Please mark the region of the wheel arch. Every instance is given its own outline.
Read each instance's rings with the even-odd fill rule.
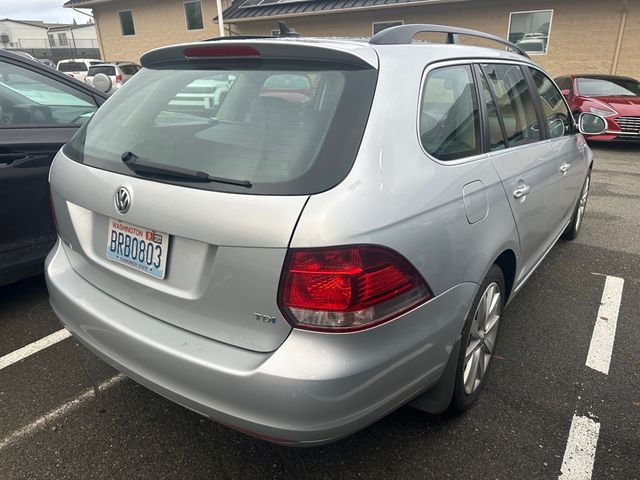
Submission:
[[[499,266],[503,273],[505,284],[506,294],[505,303],[509,300],[512,293],[516,275],[517,265],[517,258],[515,252],[509,248],[501,252],[497,257],[493,263]]]

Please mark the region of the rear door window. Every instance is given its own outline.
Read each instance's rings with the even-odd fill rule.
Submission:
[[[353,163],[368,116],[376,79],[376,70],[362,67],[346,68],[342,66],[302,61],[285,65],[264,60],[260,67],[247,69],[230,66],[222,69],[147,68],[134,75],[125,88],[103,106],[85,129],[81,130],[64,150],[70,157],[91,165],[130,175],[136,175],[121,162],[123,153],[130,152],[147,161],[204,172],[212,176],[251,181],[251,189],[217,183],[198,182],[157,176],[153,179],[198,188],[256,194],[306,194],[329,189],[345,176]]]
[[[501,114],[509,148],[532,143],[541,140],[542,136],[538,122],[535,103],[521,67],[514,64],[486,64],[482,66]]]
[[[449,161],[472,156],[481,153],[481,141],[478,103],[471,68],[467,65],[458,65],[454,66],[438,68],[429,72],[423,88],[420,111],[420,139],[425,150],[434,157],[440,160]]]
[[[98,66],[94,66],[89,69],[87,76],[94,76],[101,73],[108,76],[113,76],[116,74],[115,67],[113,66],[100,65]]]
[[[573,119],[561,93],[550,79],[539,70],[528,67],[531,74],[535,85],[540,96],[543,113],[546,121],[550,138],[556,138],[574,134],[574,123]]]
[[[494,96],[490,89],[486,79],[478,69],[477,71],[478,75],[481,80],[481,87],[482,95],[486,108],[486,130],[488,130],[489,144],[489,149],[492,151],[501,150],[506,148],[506,142],[504,134],[504,127],[497,108]]]
[[[62,72],[83,72],[89,70],[86,64],[82,62],[64,62],[59,65],[58,70]]]

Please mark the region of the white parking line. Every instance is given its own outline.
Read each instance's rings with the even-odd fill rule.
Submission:
[[[8,354],[0,358],[0,370],[1,370],[21,360],[42,350],[71,336],[71,335],[65,328],[58,331]]]
[[[605,374],[608,375],[615,337],[618,317],[624,283],[624,279],[607,275],[595,326],[593,332],[586,362],[586,366]]]
[[[568,440],[561,468],[561,474],[558,480],[587,480],[591,479],[598,439],[599,434],[600,424],[591,418],[575,415],[574,414],[571,426]]]
[[[64,404],[39,418],[33,422],[17,430],[0,440],[0,451],[20,440],[31,435],[45,427],[50,423],[54,421],[76,409],[85,402],[96,397],[97,393],[108,389],[120,382],[126,378],[123,374],[119,374],[101,383],[95,388],[88,389],[76,398]]]

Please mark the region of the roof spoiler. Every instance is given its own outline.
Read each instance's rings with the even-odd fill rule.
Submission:
[[[519,47],[515,44],[503,38],[483,32],[469,29],[447,26],[431,24],[414,24],[410,25],[402,25],[382,30],[371,38],[369,43],[377,45],[392,45],[411,44],[415,36],[419,33],[443,33],[447,35],[447,44],[455,44],[459,43],[458,35],[462,35],[471,36],[493,41],[507,47],[526,58],[530,58],[526,51]]]
[[[145,67],[159,67],[169,65],[195,62],[202,63],[239,61],[282,60],[286,61],[307,60],[312,59],[317,62],[335,65],[342,65],[346,68],[377,68],[377,58],[373,52],[369,55],[364,55],[367,51],[357,53],[310,43],[284,42],[271,38],[258,39],[254,42],[239,40],[235,37],[225,37],[224,40],[176,45],[160,48],[144,53],[141,58],[141,64]]]

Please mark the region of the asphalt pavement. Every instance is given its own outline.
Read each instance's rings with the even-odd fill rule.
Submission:
[[[427,415],[406,406],[357,434],[327,446],[300,450],[273,445],[220,426],[168,401],[114,371],[69,337],[32,354],[20,349],[62,329],[49,306],[43,277],[37,277],[0,289],[0,479],[161,479],[288,478],[559,479],[562,469],[592,466],[592,479],[640,479],[640,232],[640,145],[594,145],[596,159],[585,223],[577,241],[558,243],[511,304],[504,315],[497,353],[484,391],[476,405],[461,417]],[[593,331],[599,319],[610,329],[610,319],[602,316],[604,285],[613,281],[618,285],[617,322],[607,373],[586,366],[592,353]],[[571,427],[578,417],[596,428],[586,435]],[[574,440],[578,446],[577,454],[570,449]],[[3,368],[1,359],[14,358]]]

